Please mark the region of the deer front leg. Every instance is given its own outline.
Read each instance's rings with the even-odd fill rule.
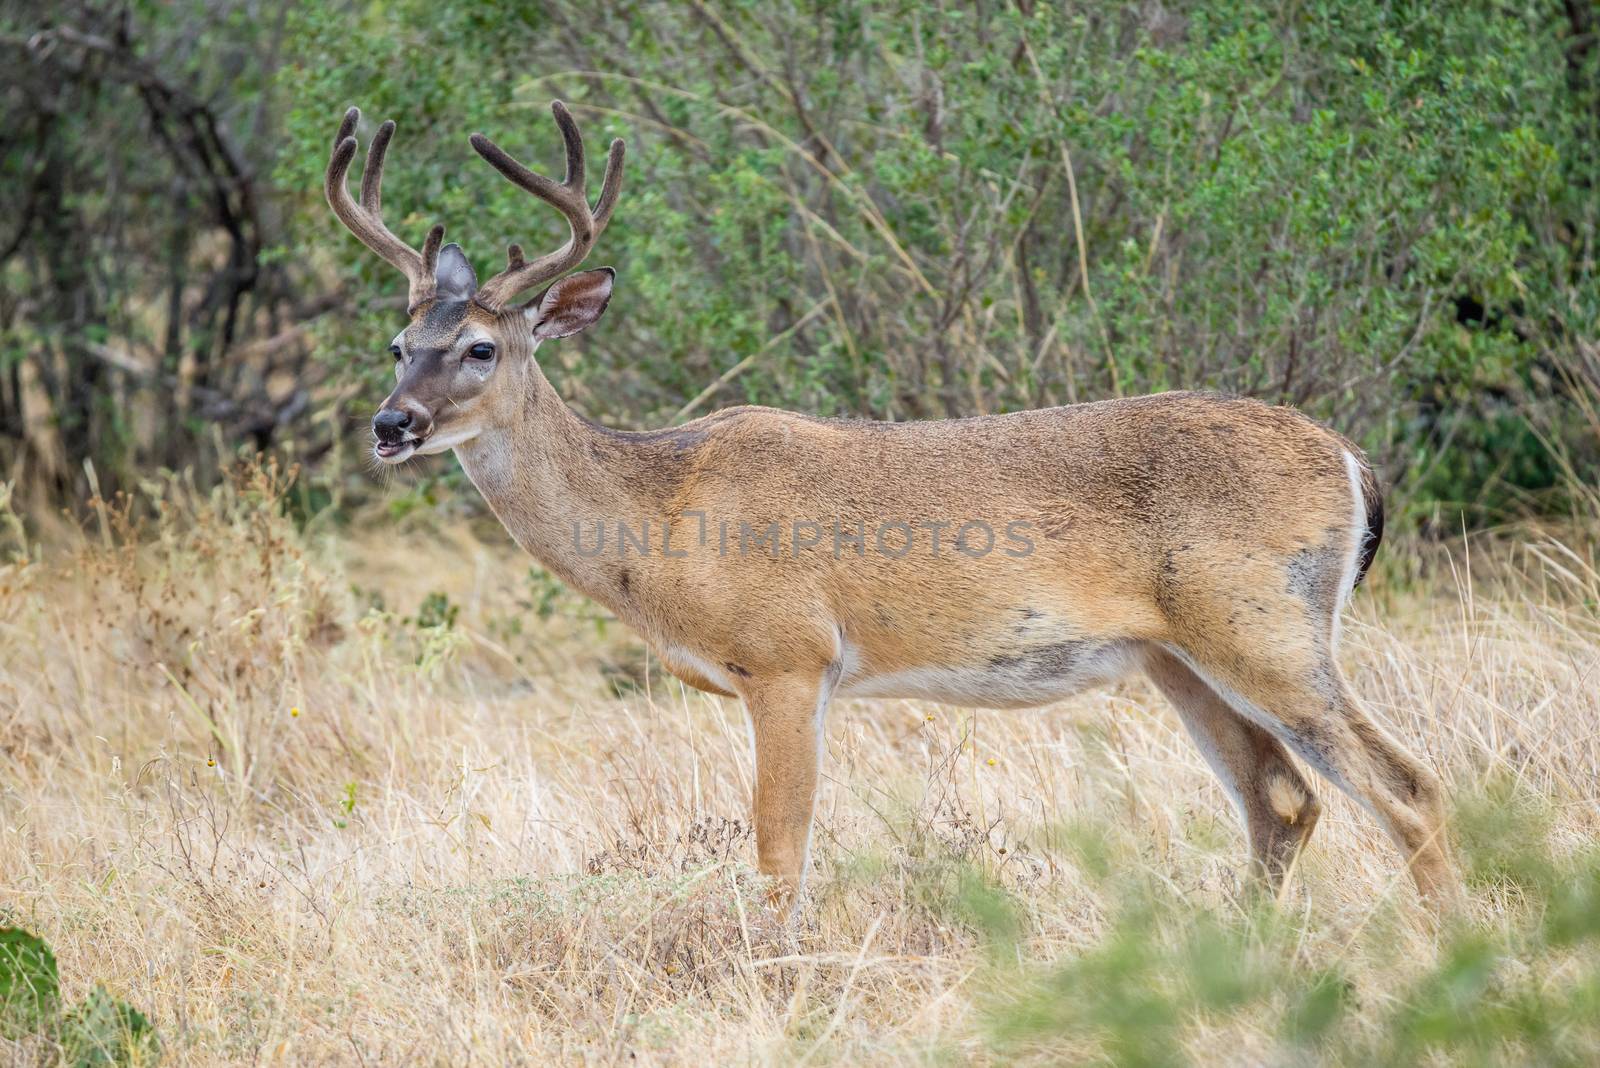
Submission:
[[[831,688],[823,679],[790,677],[768,680],[748,690],[745,696],[751,722],[755,762],[754,814],[759,872],[776,880],[767,902],[786,915],[797,903],[807,861],[822,739],[822,721]]]

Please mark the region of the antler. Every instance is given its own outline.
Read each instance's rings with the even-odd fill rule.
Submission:
[[[435,295],[435,273],[444,227],[437,224],[429,231],[421,254],[398,238],[384,224],[381,212],[381,182],[385,155],[396,125],[391,119],[381,124],[369,147],[362,177],[360,203],[353,202],[346,186],[346,177],[358,147],[354,133],[360,117],[359,108],[351,107],[346,113],[335,138],[325,181],[326,197],[334,213],[362,243],[404,274],[409,282],[408,314]]]
[[[614,140],[610,147],[599,199],[592,211],[586,200],[584,146],[577,126],[564,104],[556,100],[550,107],[565,141],[566,173],[560,185],[532,171],[478,132],[469,138],[474,149],[512,183],[559,209],[568,222],[571,236],[564,246],[531,262],[525,261],[520,244],[509,245],[507,268],[486,282],[478,291],[474,299],[491,310],[499,310],[518,293],[557,278],[582,262],[609,221],[620,191],[624,145],[621,139]]]

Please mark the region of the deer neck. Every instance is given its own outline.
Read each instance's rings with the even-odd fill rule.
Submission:
[[[637,529],[642,521],[660,514],[659,494],[641,492],[651,481],[641,477],[644,460],[627,435],[600,427],[573,413],[536,369],[515,417],[454,448],[464,470],[516,543],[569,585],[605,604],[613,599],[616,569],[604,553],[594,552],[596,523],[613,530],[620,520]]]

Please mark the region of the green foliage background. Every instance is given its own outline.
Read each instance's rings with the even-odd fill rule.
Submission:
[[[352,102],[401,122],[386,194],[414,241],[438,218],[488,272],[506,240],[557,243],[560,221],[481,165],[464,140],[481,129],[547,170],[559,169],[559,145],[544,106],[557,96],[572,105],[595,151],[614,135],[631,144],[624,201],[596,256],[620,268],[620,296],[594,337],[551,356],[570,396],[593,416],[627,425],[664,421],[717,376],[751,362],[716,398],[897,418],[967,414],[1170,388],[1214,387],[1302,405],[1373,447],[1414,495],[1463,503],[1503,504],[1508,487],[1548,488],[1557,473],[1527,422],[1527,406],[1562,394],[1577,342],[1597,338],[1595,50],[1573,56],[1569,25],[1554,5],[1312,3],[1127,5],[754,4],[448,5],[405,1],[299,10],[287,76],[295,85],[281,185],[314,190],[339,109]],[[360,294],[396,293],[398,282],[310,203],[301,225]],[[387,308],[337,323],[328,347],[353,363],[373,364],[396,319]]]
[[[386,174],[389,224],[413,243],[442,220],[485,275],[499,268],[507,242],[552,246],[565,236],[554,213],[503,181],[468,149],[467,133],[481,129],[537,168],[558,171],[561,152],[547,102],[560,97],[574,109],[596,158],[613,135],[630,143],[623,202],[593,259],[620,269],[619,295],[598,330],[544,352],[556,383],[585,414],[620,426],[648,426],[739,401],[899,419],[971,414],[1181,387],[1217,388],[1300,405],[1364,443],[1399,488],[1399,510],[1482,523],[1518,511],[1564,509],[1600,466],[1600,297],[1594,262],[1600,168],[1600,21],[1587,6],[1556,1],[1224,3],[630,2],[603,4],[361,0],[259,9],[245,0],[133,4],[129,50],[191,88],[223,117],[254,171],[263,229],[254,321],[304,317],[312,342],[303,375],[322,375],[314,401],[233,435],[302,445],[325,428],[310,457],[335,449],[380,396],[403,283],[332,221],[319,190],[332,135],[344,107],[364,107],[363,139],[387,116],[401,124]],[[172,258],[153,255],[97,282],[120,295],[101,332],[156,332],[128,308],[158,306]],[[170,245],[171,206],[154,195],[115,213],[119,249]],[[186,458],[122,447],[111,430],[81,447],[129,468]],[[43,343],[24,306],[0,334],[13,363]],[[13,49],[44,19],[23,7],[3,14]],[[7,146],[6,166],[25,177],[33,158],[22,139]],[[207,427],[178,415],[196,454],[211,446]],[[33,37],[32,61],[60,66],[68,41],[45,56]],[[207,226],[198,194],[180,226]],[[26,271],[0,260],[0,278],[25,285]],[[116,115],[118,95],[99,92],[93,106]],[[219,48],[178,49],[186,33]],[[88,238],[82,257],[113,253]]]
[[[1193,1029],[1252,1019],[1278,1046],[1262,1063],[1362,1065],[1580,1065],[1592,1063],[1600,1047],[1600,857],[1590,850],[1567,856],[1552,849],[1549,804],[1507,781],[1488,781],[1456,814],[1468,879],[1475,891],[1505,903],[1495,925],[1446,924],[1437,954],[1392,1003],[1362,1005],[1364,993],[1346,972],[1346,962],[1307,956],[1304,928],[1264,901],[1241,909],[1212,910],[1139,871],[1128,844],[1089,828],[1077,835],[1081,863],[1110,899],[1111,930],[1097,946],[1044,969],[1019,969],[1013,944],[1026,905],[996,882],[968,868],[958,875],[960,892],[945,895],[950,917],[980,932],[994,949],[988,1012],[991,1043],[1011,1056],[1072,1050],[1069,1061],[1151,1067],[1194,1063],[1184,1046]],[[1377,1018],[1378,1027],[1351,1026],[1362,1010]]]

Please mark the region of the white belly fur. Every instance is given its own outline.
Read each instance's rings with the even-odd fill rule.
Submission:
[[[1123,642],[1105,642],[1068,656],[1058,654],[1002,658],[983,665],[931,665],[887,673],[869,673],[846,659],[847,669],[836,693],[841,697],[918,698],[954,705],[999,708],[1022,708],[1047,704],[1119,678],[1133,668],[1133,646]]]

